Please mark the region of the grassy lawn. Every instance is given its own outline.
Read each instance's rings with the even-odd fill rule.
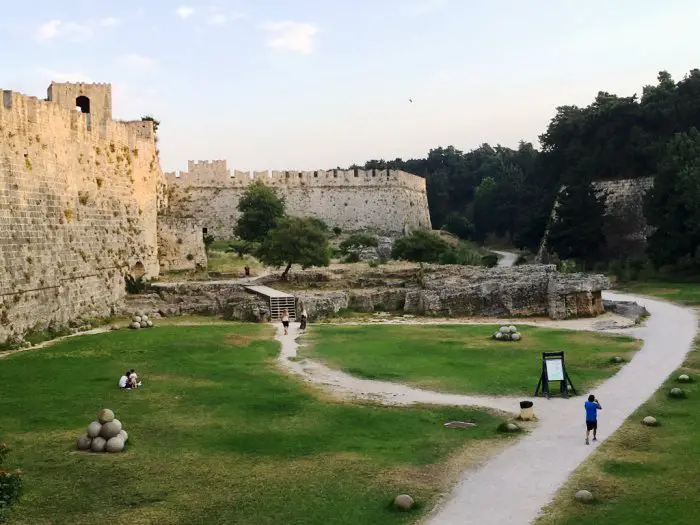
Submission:
[[[510,343],[494,341],[489,337],[498,328],[494,326],[462,325],[342,326],[314,325],[309,346],[300,348],[300,355],[319,358],[332,366],[361,377],[403,382],[430,389],[449,392],[489,394],[533,394],[541,369],[541,351],[565,351],[567,370],[578,391],[584,393],[595,384],[611,376],[618,371],[621,365],[612,363],[610,358],[617,356],[630,359],[639,346],[639,342],[629,337],[612,337],[586,332],[576,332],[522,326],[518,329],[523,335],[522,341]]]
[[[700,282],[678,282],[656,281],[647,281],[645,282],[634,282],[621,284],[621,289],[628,292],[652,296],[688,305],[700,305]]]
[[[595,452],[593,456],[578,469],[562,489],[536,525],[640,525],[644,524],[689,525],[697,524],[700,505],[697,488],[700,477],[700,355],[700,345],[695,348],[681,369],[675,373],[655,395],[629,418],[621,428]],[[595,504],[585,505],[576,502],[572,497],[578,489],[590,490],[596,499]],[[667,395],[672,387],[682,387],[687,393],[688,398],[680,400],[670,399]],[[646,415],[654,415],[660,423],[660,427],[646,428],[639,423]],[[688,384],[677,383],[676,379],[683,372],[695,378],[695,382]]]
[[[120,331],[65,340],[41,350],[24,352],[0,360],[0,440],[14,448],[7,466],[25,471],[25,494],[11,517],[11,524],[252,524],[389,524],[414,522],[464,466],[511,440],[495,431],[500,419],[486,413],[455,408],[384,408],[373,405],[342,403],[320,398],[317,392],[280,374],[273,363],[279,349],[268,326],[230,324],[222,326],[158,326],[152,330]],[[112,408],[130,434],[126,452],[115,455],[97,455],[75,452],[75,440],[102,407]],[[139,391],[119,391],[116,385],[121,371],[134,366],[145,384]],[[389,502],[402,491],[414,495],[422,508],[408,515],[391,510]],[[441,423],[456,419],[473,419],[479,427],[466,430],[445,429]]]

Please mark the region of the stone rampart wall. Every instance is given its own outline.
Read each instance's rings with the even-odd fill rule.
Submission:
[[[158,216],[158,256],[161,271],[193,270],[199,268],[206,268],[207,262],[206,250],[204,245],[201,221],[194,219],[188,219],[166,216]]]
[[[431,227],[424,178],[394,170],[341,170],[249,172],[231,171],[227,168],[226,161],[190,162],[188,172],[164,174],[168,182],[169,214],[201,219],[208,232],[218,238],[230,238],[238,217],[237,204],[248,185],[259,180],[277,189],[287,202],[287,212],[291,215],[316,217],[323,220],[332,227],[339,227],[346,231],[372,230],[379,233],[400,234],[408,230]]]
[[[110,99],[102,98],[101,118],[69,109],[71,101],[66,99],[61,104],[0,90],[0,343],[34,329],[43,329],[50,325],[62,325],[78,317],[95,317],[109,315],[113,306],[125,295],[123,273],[158,275],[156,215],[158,187],[163,178],[158,162],[151,123],[119,122],[106,118]],[[103,94],[110,89],[108,85],[93,85],[90,89]]]

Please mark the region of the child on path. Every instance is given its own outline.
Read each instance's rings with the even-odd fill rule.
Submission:
[[[593,441],[597,441],[597,411],[602,409],[602,407],[594,395],[589,395],[588,400],[584,403],[586,415],[586,437],[585,442],[587,446],[589,443],[589,434],[592,429],[593,433]]]
[[[282,322],[284,329],[284,335],[288,335],[289,321],[289,314],[287,309],[284,309],[283,312],[282,318]]]

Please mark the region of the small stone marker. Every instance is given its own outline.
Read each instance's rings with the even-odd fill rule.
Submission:
[[[655,417],[651,416],[646,416],[643,420],[643,424],[646,426],[656,426],[657,424],[657,420]]]
[[[447,423],[446,424],[445,422],[444,427],[449,428],[472,428],[477,426],[476,424],[472,422],[458,421],[452,421]]]
[[[514,423],[508,423],[506,426],[506,430],[509,432],[516,432],[520,430],[520,427]]]
[[[587,490],[580,490],[576,492],[575,496],[576,500],[584,503],[588,503],[592,501],[593,501],[593,496],[591,492]]]
[[[678,381],[681,382],[687,383],[691,381],[691,379],[689,375],[685,374],[681,374],[678,378]]]
[[[675,388],[671,389],[670,394],[671,397],[676,398],[683,398],[686,396],[685,391],[684,391],[680,388]]]
[[[398,508],[402,510],[410,510],[414,505],[414,499],[409,495],[403,494],[396,496],[394,501],[394,505]]]

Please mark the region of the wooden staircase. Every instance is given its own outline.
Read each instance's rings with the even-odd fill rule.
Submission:
[[[271,321],[281,321],[284,309],[287,309],[289,315],[290,321],[296,319],[296,298],[292,295],[264,286],[246,286],[245,288],[249,291],[268,298]]]

